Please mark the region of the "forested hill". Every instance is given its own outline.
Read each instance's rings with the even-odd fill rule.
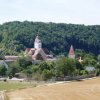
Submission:
[[[71,44],[73,45],[75,49],[82,49],[86,51],[87,52],[91,52],[95,54],[100,54],[100,26],[98,25],[88,26],[80,25],[68,24],[58,23],[60,24],[55,23],[51,23],[35,22],[31,22],[25,21],[23,22],[16,21],[12,22],[5,23],[2,25],[0,25],[0,48],[4,49],[4,51],[8,54],[15,54],[16,52],[20,52],[21,50],[25,50],[26,47],[33,47],[34,43],[34,40],[37,34],[38,33],[41,38],[43,44],[43,48],[45,48],[49,51],[55,54],[67,54],[70,46]]]

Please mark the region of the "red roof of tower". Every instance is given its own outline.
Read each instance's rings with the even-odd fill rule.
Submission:
[[[71,45],[69,52],[69,55],[75,55],[73,46]]]

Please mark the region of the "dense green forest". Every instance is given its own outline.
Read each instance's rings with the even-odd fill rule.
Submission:
[[[0,49],[1,47],[4,53],[5,51],[5,54],[17,54],[22,51],[27,47],[29,48],[34,46],[34,40],[37,34],[40,36],[43,44],[43,48],[45,48],[51,53],[56,55],[61,54],[67,55],[70,45],[73,45],[75,49],[82,49],[86,52],[88,53],[90,52],[95,54],[96,55],[100,54],[100,25],[87,26],[83,25],[68,24],[60,23],[51,23],[35,22],[23,21],[25,22],[13,21],[15,22],[10,22],[0,25]]]

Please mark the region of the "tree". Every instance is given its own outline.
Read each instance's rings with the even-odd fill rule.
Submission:
[[[63,57],[61,58],[56,62],[56,68],[55,69],[56,73],[55,71],[56,76],[62,76],[73,75],[76,68],[75,61],[74,59],[71,59]]]
[[[96,62],[96,57],[92,54],[86,54],[83,61],[84,66],[86,66],[90,65],[95,66]]]
[[[21,70],[21,69],[17,61],[13,62],[9,64],[8,74],[10,77],[14,77],[17,72],[18,74]]]
[[[30,67],[29,65],[28,68],[24,70],[23,69],[23,73],[25,73],[27,77],[28,81],[31,80],[33,72],[31,68]]]
[[[0,60],[4,60],[5,52],[1,50],[0,51]]]
[[[83,63],[81,63],[77,60],[75,60],[76,66],[77,69],[80,70],[84,70],[84,68]]]
[[[18,59],[19,66],[20,66],[22,70],[25,69],[27,69],[28,66],[32,65],[32,61],[31,57],[27,56],[26,57],[22,57]]]
[[[39,64],[39,68],[42,72],[44,69],[51,70],[54,68],[55,63],[53,62],[46,62],[44,61]]]
[[[97,58],[98,60],[99,62],[100,60],[100,53]]]
[[[6,74],[7,68],[5,66],[1,65],[0,66],[0,76],[6,76]]]
[[[52,78],[53,75],[51,70],[44,69],[42,72],[43,81],[44,79],[45,81],[51,78]]]
[[[97,76],[100,75],[100,62],[97,62],[96,65],[96,74]]]
[[[0,25],[0,47],[5,47],[3,48],[7,49],[7,54],[16,54],[20,52],[22,51],[20,50],[25,50],[26,47],[31,48],[29,47],[33,47],[33,40],[34,40],[37,33],[39,30],[39,34],[42,38],[43,46],[53,53],[54,54],[58,55],[60,54],[65,55],[68,53],[69,47],[71,44],[77,49],[78,49],[77,55],[85,55],[79,50],[83,50],[88,53],[91,52],[97,55],[100,53],[100,37],[99,31],[100,33],[100,26],[98,25],[87,26],[83,25],[66,24],[60,23],[51,23],[35,22],[23,21],[25,22],[13,21],[15,22],[10,22]],[[51,47],[52,45],[52,49]]]

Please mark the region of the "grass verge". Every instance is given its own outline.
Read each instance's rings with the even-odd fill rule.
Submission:
[[[5,91],[3,90],[10,91],[18,89],[23,89],[29,87],[35,87],[36,85],[36,83],[24,82],[0,82],[0,91]]]

